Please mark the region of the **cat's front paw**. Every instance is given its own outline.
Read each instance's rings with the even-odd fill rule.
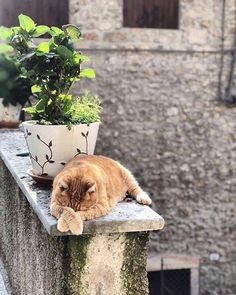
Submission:
[[[150,205],[152,202],[151,198],[149,197],[147,193],[143,192],[142,192],[138,194],[136,198],[137,202],[144,205]]]
[[[58,230],[64,232],[70,230],[72,234],[77,235],[78,235],[82,234],[83,230],[83,222],[80,215],[71,208],[70,207],[66,207],[61,215],[61,216],[58,221],[58,225],[57,226]]]
[[[65,232],[69,231],[69,227],[67,223],[66,222],[63,217],[60,217],[57,224],[57,229],[61,232]]]
[[[74,219],[70,221],[69,226],[69,228],[72,233],[72,234],[77,235],[81,235],[83,231],[83,222],[79,214],[77,212],[76,214],[76,218],[74,218]]]

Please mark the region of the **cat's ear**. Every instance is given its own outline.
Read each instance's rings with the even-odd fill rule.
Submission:
[[[94,182],[88,182],[87,185],[87,191],[88,193],[92,193],[96,191],[96,183]]]
[[[62,192],[63,191],[64,191],[68,189],[68,184],[64,181],[66,180],[60,180],[59,185],[59,186]]]

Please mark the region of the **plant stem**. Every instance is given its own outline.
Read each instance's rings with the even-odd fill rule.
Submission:
[[[73,85],[75,82],[76,77],[75,76],[65,96],[66,99],[69,94],[71,90]]]

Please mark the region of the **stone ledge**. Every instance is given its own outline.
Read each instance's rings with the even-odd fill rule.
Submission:
[[[4,131],[0,131],[0,156],[29,202],[35,212],[49,234],[54,236],[71,235],[71,232],[64,234],[57,230],[57,220],[50,215],[49,207],[51,190],[40,187],[34,183],[30,176],[27,175],[27,171],[31,168],[30,160],[29,157],[20,157],[15,155],[18,154],[27,152],[27,149],[23,133],[19,131],[10,132]],[[133,201],[119,203],[108,215],[90,221],[86,221],[84,225],[84,234],[103,233],[112,233],[133,232],[159,230],[163,228],[164,224],[164,219],[150,208],[147,206],[140,205]]]

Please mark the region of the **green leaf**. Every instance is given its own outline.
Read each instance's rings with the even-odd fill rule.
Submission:
[[[20,26],[22,29],[28,32],[34,28],[35,28],[35,24],[33,20],[28,16],[21,14],[18,17]]]
[[[26,107],[28,108],[23,108],[23,110],[27,113],[32,115],[36,113],[36,111],[34,107]]]
[[[79,39],[81,35],[81,33],[78,27],[74,25],[70,24],[66,25],[63,25],[62,28],[66,35],[68,35],[71,39],[75,40],[79,40]]]
[[[90,60],[88,56],[84,55],[79,55],[80,60],[83,62],[88,62]]]
[[[0,44],[0,54],[5,53],[12,52],[13,51],[13,47],[9,45],[5,44]]]
[[[60,28],[56,27],[53,26],[53,28],[52,26],[49,32],[50,35],[53,36],[57,36],[63,33],[63,32]]]
[[[43,42],[41,43],[40,43],[37,49],[39,49],[37,50],[45,53],[49,53],[50,48],[49,47],[49,42]]]
[[[20,26],[14,26],[16,27],[11,27],[11,29],[14,34],[18,34],[18,33],[20,30],[21,29]]]
[[[32,93],[38,93],[42,91],[41,87],[36,85],[33,85],[31,88]]]
[[[10,38],[12,35],[12,29],[5,27],[1,26],[0,29],[0,38],[1,40],[5,40],[10,39]]]
[[[72,51],[71,51],[66,47],[62,45],[59,45],[57,48],[57,52],[60,56],[61,57],[64,59],[71,59],[73,58],[73,54]]]
[[[81,72],[79,77],[84,77],[89,78],[91,79],[96,77],[94,70],[90,68],[86,68],[88,69],[85,69]]]
[[[49,32],[50,28],[48,26],[42,25],[38,25],[40,26],[37,26],[33,32],[32,36],[34,37],[38,37],[43,35],[48,32]]]
[[[80,64],[82,62],[87,62],[89,61],[89,57],[85,55],[82,55],[76,52],[77,53],[74,53],[73,59],[75,64]]]
[[[35,104],[35,109],[37,113],[43,113],[45,110],[46,101],[44,99],[40,99],[36,105]]]

